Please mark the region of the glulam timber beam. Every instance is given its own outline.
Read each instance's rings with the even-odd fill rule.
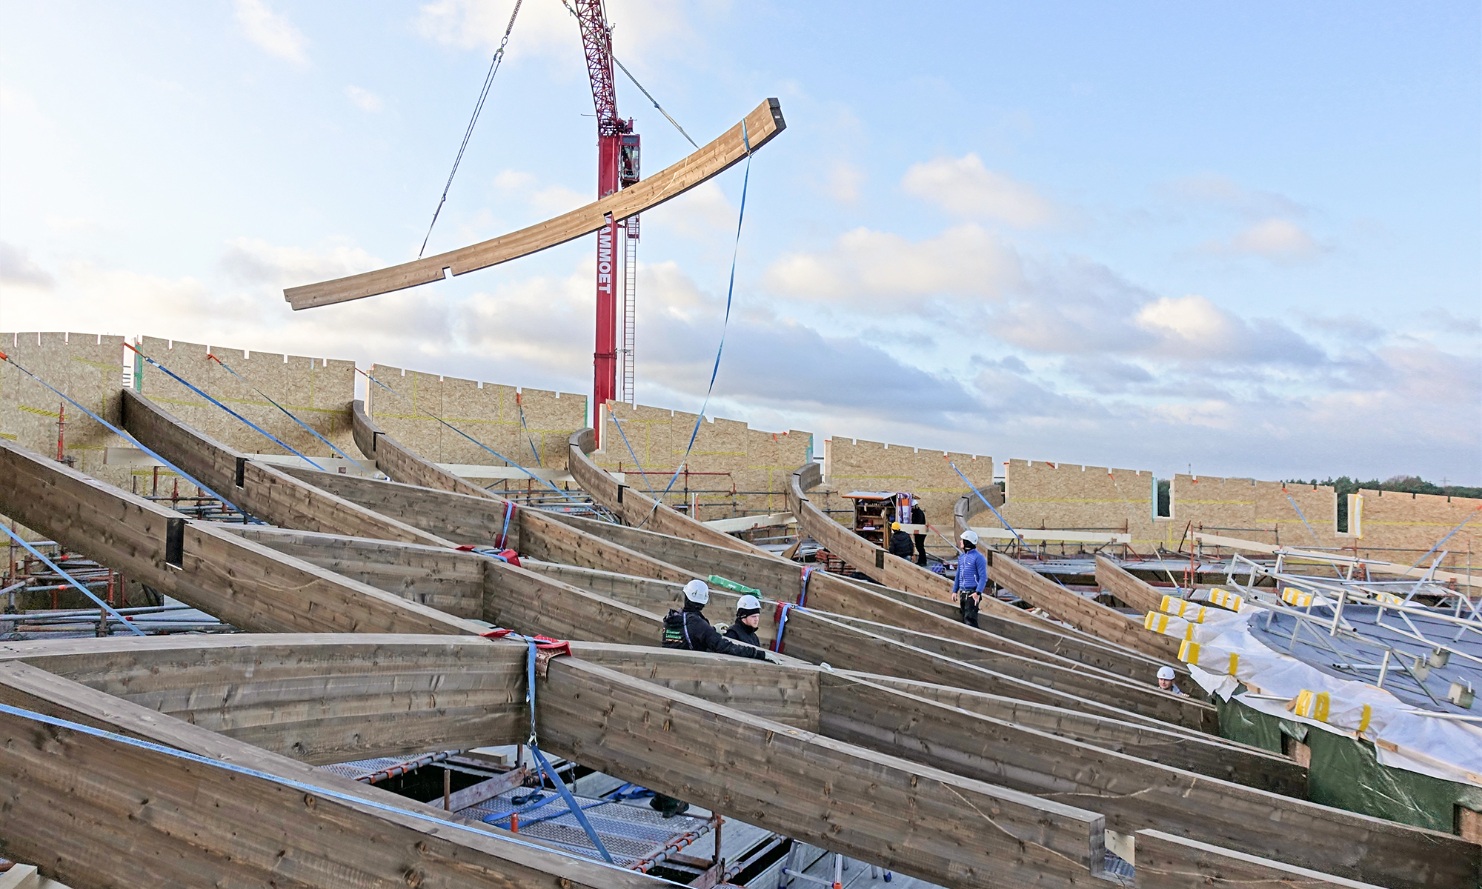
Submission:
[[[1157,588],[1133,575],[1107,557],[1097,555],[1095,562],[1095,578],[1104,590],[1134,610],[1145,613],[1159,611],[1165,593]]]
[[[1345,878],[1305,867],[1291,865],[1254,855],[1234,851],[1156,830],[1142,830],[1135,835],[1135,889],[1250,889],[1255,886],[1264,889],[1384,889],[1384,885]]]
[[[598,231],[612,219],[622,220],[650,209],[713,178],[770,141],[786,127],[777,99],[766,99],[727,132],[680,161],[598,201],[524,229],[477,244],[390,267],[323,282],[285,289],[285,298],[295,310],[338,303],[408,288],[506,262]]]
[[[473,886],[497,889],[659,887],[663,881],[544,849],[493,828],[472,830],[449,823],[448,813],[315,768],[63,678],[20,661],[0,662],[0,700],[7,705],[206,758],[210,764],[9,714],[0,714],[0,784],[6,787],[0,811],[0,831],[6,854],[38,863],[48,876],[76,886],[275,886],[284,889],[340,889],[345,886]]]
[[[282,527],[417,543],[443,544],[447,542],[390,517],[333,496],[305,484],[274,467],[258,463],[188,426],[139,393],[124,389],[122,403],[123,427],[140,441],[252,515]]]
[[[478,635],[484,627],[319,568],[223,530],[212,523],[193,520],[0,439],[0,512],[78,552],[239,628],[267,632],[392,632]]]

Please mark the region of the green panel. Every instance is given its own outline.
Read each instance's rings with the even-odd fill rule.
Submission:
[[[1307,740],[1312,752],[1312,764],[1309,771],[1309,798],[1315,802],[1448,833],[1455,831],[1455,809],[1459,805],[1482,810],[1482,789],[1379,764],[1371,743],[1325,731],[1310,731]]]
[[[1220,734],[1227,739],[1247,744],[1277,754],[1283,753],[1281,720],[1251,708],[1233,699],[1225,701],[1215,695],[1214,701],[1218,711]]]

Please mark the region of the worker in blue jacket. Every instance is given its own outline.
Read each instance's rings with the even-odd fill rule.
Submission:
[[[971,529],[966,529],[961,536],[962,555],[958,558],[952,593],[959,606],[961,618],[968,625],[978,628],[978,616],[981,600],[988,578],[986,557],[977,550],[978,534]]]

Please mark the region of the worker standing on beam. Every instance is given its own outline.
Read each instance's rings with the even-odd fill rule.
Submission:
[[[958,560],[953,587],[953,595],[958,604],[963,622],[976,628],[981,599],[987,583],[987,562],[985,556],[976,549],[979,539],[977,533],[971,529],[966,529],[961,536],[962,553]]]

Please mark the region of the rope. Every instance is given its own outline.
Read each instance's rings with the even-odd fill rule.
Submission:
[[[493,56],[479,96],[451,169],[448,179],[432,218],[418,254],[419,259],[423,256],[429,238],[451,186],[486,100],[496,73],[501,64],[510,35],[523,0],[516,0],[509,22],[500,44]]]
[[[366,470],[365,466],[335,445],[311,426],[306,423],[261,390],[212,353],[208,353],[207,358],[215,362],[229,373],[245,384],[257,394],[283,413],[342,458],[348,460],[362,470]]]
[[[10,538],[27,550],[32,556],[36,557],[74,587],[79,590],[113,618],[121,623],[135,635],[144,636],[144,632],[125,618],[111,606],[107,604],[45,555],[40,552],[8,526],[0,525]]]
[[[380,381],[366,371],[360,370],[357,366],[356,370],[372,382],[411,405],[411,407],[424,417],[438,422],[503,462],[507,465],[517,469],[569,500],[581,503],[580,499],[557,487],[547,480],[540,477],[515,461],[501,454],[445,420],[422,411],[408,398]]]
[[[445,829],[451,829],[484,838],[490,836],[486,831],[457,821],[440,818],[419,811],[382,803],[377,800],[340,791],[328,786],[312,784],[188,752],[44,714],[0,703],[0,713],[164,755],[222,771],[267,781],[315,796],[423,822]],[[526,849],[548,853],[550,848],[528,842],[516,836],[501,836],[500,841],[516,844]]]
[[[128,440],[145,453],[196,486],[202,491],[246,516],[246,512],[145,445],[134,436],[107,421],[35,374],[20,365],[0,350],[0,358],[66,401],[95,421],[117,435]]]
[[[726,306],[721,335],[707,391],[683,456],[663,493],[667,497],[678,478],[692,450],[712,394],[722,355],[734,296],[734,283],[749,182],[749,173],[752,154],[747,129],[743,120],[743,140],[746,152],[746,163],[729,279]],[[659,505],[656,501],[654,513]]]
[[[1005,529],[1012,533],[1022,546],[1027,546],[1026,541],[1007,521],[999,512],[983,495],[979,490],[956,466],[954,462],[948,460],[949,465],[969,487],[980,500],[999,520]]]
[[[518,390],[515,394],[515,400],[522,429],[524,430],[527,439],[538,467],[542,466],[540,455],[528,426],[522,404],[522,395]]]
[[[211,403],[225,411],[233,417],[306,462],[317,470],[324,471],[321,466],[308,457],[252,422],[237,412],[153,359],[143,353],[131,344],[124,342],[125,347],[139,355],[143,360]]]

